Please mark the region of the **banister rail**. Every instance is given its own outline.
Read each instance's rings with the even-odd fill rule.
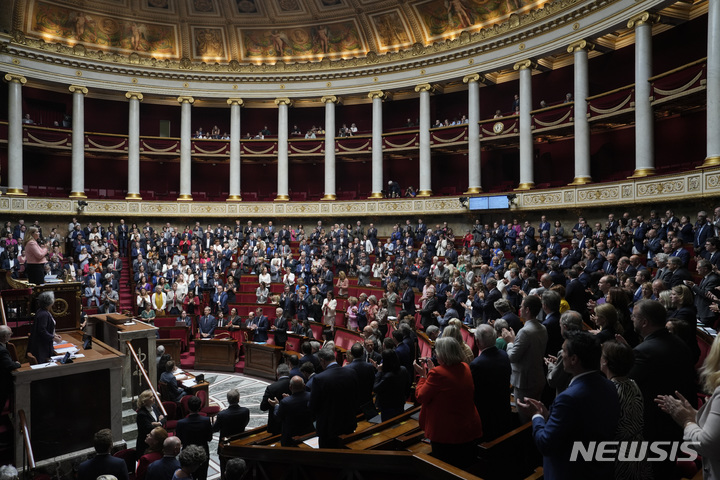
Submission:
[[[137,365],[144,379],[152,393],[155,399],[157,406],[160,410],[163,415],[167,417],[167,412],[163,406],[162,401],[153,385],[148,376],[133,347],[132,346],[130,341],[126,341],[126,344],[130,352],[132,357]]]
[[[0,317],[2,324],[3,325],[7,326],[7,321],[5,307],[3,298],[0,294],[0,313],[1,311]]]
[[[27,458],[28,464],[28,468],[33,471],[36,467],[34,456],[30,439],[30,435],[24,410],[20,409],[18,413],[20,423],[20,427],[22,431],[24,448],[25,452],[23,459]]]

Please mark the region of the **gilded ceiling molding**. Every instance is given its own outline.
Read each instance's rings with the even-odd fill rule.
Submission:
[[[426,45],[416,43],[406,49],[380,54],[369,50],[366,55],[347,59],[293,62],[278,61],[274,64],[241,63],[234,59],[226,63],[193,62],[188,56],[178,59],[160,59],[133,53],[129,55],[84,48],[77,49],[72,46],[59,43],[49,43],[40,38],[29,37],[20,30],[13,31],[12,43],[55,54],[114,64],[109,71],[115,71],[119,65],[129,65],[164,70],[218,73],[235,72],[243,74],[267,73],[288,71],[301,72],[336,70],[399,62],[448,52],[450,56],[435,59],[423,58],[423,62],[441,63],[456,56],[462,57],[475,55],[514,43],[518,43],[551,30],[556,30],[577,21],[599,9],[605,8],[623,0],[593,0],[585,3],[574,0],[558,0],[544,4],[542,8],[522,14],[512,14],[506,21],[483,28],[473,33],[463,31],[452,37]],[[7,51],[14,55],[40,57],[10,47]],[[78,68],[102,70],[100,66],[78,62]],[[417,64],[402,65],[402,69],[416,68],[421,65]],[[371,70],[360,75],[376,75],[379,71]],[[218,79],[209,78],[203,81],[229,80],[224,76]],[[127,72],[141,77],[147,72]],[[183,44],[185,53],[192,46]],[[183,74],[182,79],[197,80]],[[172,73],[167,77],[178,78],[177,73]],[[55,57],[46,60],[57,61]],[[180,28],[188,25],[181,23]],[[184,43],[186,35],[182,35]]]

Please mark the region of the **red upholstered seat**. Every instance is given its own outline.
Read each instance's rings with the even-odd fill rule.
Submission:
[[[207,392],[203,390],[199,390],[197,393],[198,398],[200,398],[202,402],[203,407],[201,409],[200,413],[203,413],[208,416],[213,423],[215,418],[220,411],[221,410],[219,406],[210,406],[208,399]]]

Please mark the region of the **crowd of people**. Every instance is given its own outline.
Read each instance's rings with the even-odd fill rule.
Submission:
[[[307,321],[324,322],[331,333],[339,297],[347,295],[347,277],[357,277],[361,289],[374,280],[384,291],[347,299],[348,326],[362,332],[366,341],[350,351],[352,363],[371,364],[373,381],[343,380],[349,384],[363,383],[391,413],[398,407],[382,393],[388,388],[393,399],[419,376],[415,393],[426,412],[420,419],[438,457],[462,465],[453,444],[467,444],[502,433],[512,426],[506,385],[513,385],[520,420],[533,421],[536,444],[545,457],[546,472],[573,472],[574,478],[588,465],[567,462],[566,440],[611,440],[618,437],[653,441],[682,440],[682,429],[698,441],[706,468],[716,468],[715,430],[718,348],[716,341],[702,371],[704,392],[712,396],[694,420],[697,386],[693,367],[701,356],[695,336],[695,326],[716,327],[720,305],[719,207],[710,215],[699,211],[693,223],[688,215],[678,219],[672,211],[632,217],[628,213],[589,225],[582,216],[572,227],[540,217],[538,223],[500,220],[492,225],[475,222],[460,237],[446,223],[428,227],[422,220],[395,225],[386,240],[380,239],[375,225],[318,224],[310,228],[237,221],[232,225],[174,227],[169,223],[155,230],[150,224],[87,225],[72,222],[62,269],[89,247],[94,254],[83,267],[75,263],[75,278],[104,287],[118,272],[111,259],[130,255],[133,278],[138,288],[138,304],[146,309],[193,316],[229,315],[233,321],[263,330],[262,310],[248,321],[227,310],[239,293],[241,275],[257,275],[259,304],[269,301],[264,289],[271,283],[284,283],[284,292],[277,303],[276,318],[308,334]],[[299,380],[315,399],[308,404],[317,416],[326,406],[313,388],[314,379],[335,361],[322,351],[334,353],[330,335],[323,343],[306,342],[295,372],[286,379],[300,393]],[[457,425],[457,420],[435,398],[445,383],[457,387],[455,400],[471,398],[463,412],[473,428],[451,439],[434,422]],[[603,417],[592,421],[570,415],[574,405],[590,405],[587,390],[607,407]],[[419,358],[416,327],[437,342],[433,359]],[[475,359],[460,335],[463,325],[473,328],[480,355]],[[675,469],[660,461],[653,467],[654,478],[672,478]],[[325,446],[353,426],[348,422],[329,422],[344,431],[330,428]],[[644,467],[621,464],[623,478],[640,478]],[[22,241],[27,229],[7,226],[4,237]],[[499,378],[496,398],[487,393],[488,378]],[[55,237],[44,241],[59,256],[63,246]],[[387,325],[393,317],[400,323],[390,335]],[[466,389],[468,374],[474,379],[474,392]],[[201,300],[206,290],[211,296],[208,305]],[[496,401],[491,416],[486,401]],[[319,384],[333,392],[333,382]]]

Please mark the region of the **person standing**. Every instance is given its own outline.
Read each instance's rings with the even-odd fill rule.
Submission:
[[[0,325],[0,411],[4,410],[5,404],[8,398],[11,398],[14,384],[11,372],[21,367],[20,363],[12,359],[10,353],[6,347],[12,335],[12,329],[5,325]]]
[[[49,361],[53,351],[53,342],[60,342],[61,338],[55,331],[56,322],[49,310],[55,301],[54,293],[50,291],[39,294],[36,301],[38,307],[32,329],[32,333],[29,342],[29,352],[33,354],[39,363],[45,363]]]
[[[128,480],[128,470],[124,460],[110,455],[113,444],[112,434],[110,429],[102,429],[94,435],[93,443],[96,454],[94,457],[81,463],[78,468],[77,476],[78,480],[94,480],[101,475],[112,475],[119,480]]]
[[[432,455],[442,461],[461,468],[467,465],[475,459],[476,440],[484,434],[479,414],[473,402],[474,394],[473,381],[469,365],[464,363],[465,355],[459,342],[451,337],[441,337],[435,343],[436,356],[439,364],[435,366],[431,358],[424,364],[414,363],[414,371],[420,376],[416,388],[416,399],[422,406],[420,414],[419,423],[432,445]]]
[[[176,457],[180,452],[182,444],[179,438],[174,435],[165,439],[163,443],[163,457],[159,460],[150,464],[147,469],[146,480],[171,480],[175,471],[180,468],[180,464]]]
[[[219,412],[213,426],[213,432],[220,432],[220,440],[235,434],[244,432],[249,422],[250,416],[249,408],[239,406],[240,393],[235,387],[227,392],[228,408]],[[218,444],[218,454],[220,461],[221,472],[225,472],[226,457],[220,455],[220,444]]]
[[[516,399],[532,398],[539,400],[546,382],[544,370],[544,357],[548,340],[547,329],[537,320],[537,316],[541,309],[542,303],[539,297],[532,295],[527,295],[523,300],[520,310],[520,315],[525,322],[523,327],[517,334],[507,329],[503,329],[502,337],[507,343],[507,352],[512,368],[511,382],[514,387],[514,394]],[[519,414],[522,423],[529,421],[530,417],[524,417],[522,410]]]
[[[305,382],[301,376],[294,376],[290,379],[289,386],[291,395],[285,397],[280,399],[274,398],[269,400],[275,411],[275,415],[281,424],[281,430],[282,434],[281,445],[287,447],[297,445],[292,437],[303,435],[314,431],[313,419],[313,415],[308,406],[310,399],[310,393],[305,390]]]
[[[29,282],[34,284],[39,285],[44,283],[45,268],[44,267],[47,262],[47,258],[48,252],[46,247],[42,244],[39,231],[36,227],[30,227],[24,239],[23,246],[23,253],[25,257],[25,271]]]
[[[187,417],[178,421],[176,429],[176,434],[186,449],[191,445],[195,445],[201,447],[205,451],[206,457],[195,472],[193,477],[197,480],[206,480],[209,463],[209,443],[212,439],[213,433],[210,418],[206,417],[200,416],[199,412],[202,406],[202,401],[196,396],[192,396],[187,403],[190,413]]]
[[[337,364],[334,351],[327,349],[321,349],[317,354],[324,371],[313,376],[313,380],[309,407],[316,417],[316,430],[318,434],[320,448],[337,448],[341,446],[339,435],[353,433],[357,425],[356,413],[358,409],[359,385],[357,374],[353,369],[342,368]]]
[[[601,353],[600,345],[594,335],[588,332],[568,332],[562,348],[564,367],[573,377],[569,387],[555,399],[549,410],[538,400],[531,398],[517,400],[518,410],[523,412],[525,417],[532,417],[533,428],[532,433],[535,445],[543,456],[543,469],[545,477],[549,479],[594,479],[601,480],[613,478],[614,462],[587,461],[583,458],[572,459],[573,445],[577,442],[588,443],[610,441],[614,439],[620,413],[619,399],[614,384],[599,372]]]

